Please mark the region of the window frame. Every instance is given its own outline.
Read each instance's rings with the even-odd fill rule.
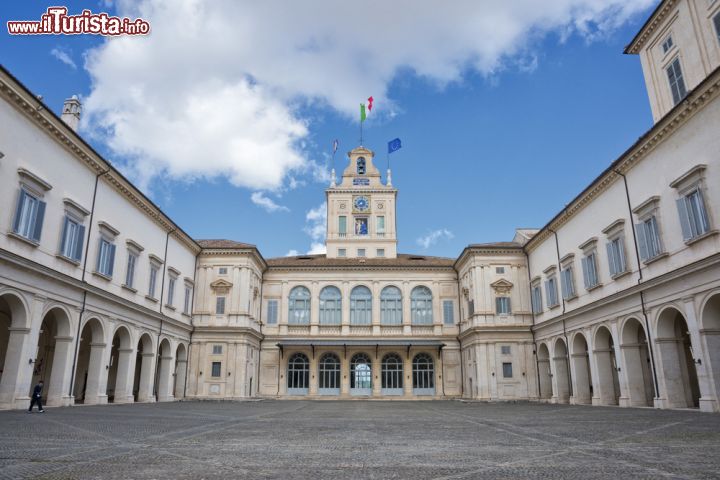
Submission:
[[[403,297],[401,289],[394,285],[387,285],[380,291],[380,301],[381,325],[403,325]]]
[[[279,299],[268,299],[267,302],[266,325],[277,325],[278,323],[279,303]]]
[[[674,106],[681,102],[687,96],[688,92],[684,79],[683,69],[680,60],[680,56],[678,55],[668,62],[665,67],[665,72],[669,83],[669,87],[672,101]]]
[[[226,309],[226,296],[224,295],[218,295],[217,297],[216,295],[215,315],[225,315]]]
[[[496,315],[501,315],[503,316],[512,314],[511,303],[511,297],[504,295],[499,295],[495,297]]]
[[[372,290],[368,287],[364,285],[357,285],[352,288],[350,295],[350,325],[372,325]]]
[[[442,301],[443,311],[443,325],[448,326],[455,326],[454,313],[454,304],[453,300],[446,300],[448,299]]]
[[[321,290],[319,296],[319,325],[342,325],[342,293],[340,289],[333,285],[326,285]]]
[[[412,289],[410,294],[411,308],[411,325],[434,325],[433,306],[433,294],[431,289],[424,285],[417,285]]]
[[[309,289],[303,285],[297,285],[292,288],[288,294],[288,325],[310,325],[311,307],[312,302],[311,293]]]

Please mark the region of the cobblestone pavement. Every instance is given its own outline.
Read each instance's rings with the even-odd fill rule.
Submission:
[[[525,403],[493,404],[446,401],[422,402],[335,401],[264,401],[256,402],[181,402],[169,404],[115,405],[48,409],[44,414],[15,411],[0,411],[0,479],[197,479],[226,478],[329,479],[373,479],[614,478],[720,478],[720,415],[690,411],[564,406]]]

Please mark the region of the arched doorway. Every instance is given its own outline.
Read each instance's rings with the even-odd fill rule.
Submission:
[[[307,395],[309,387],[309,358],[304,354],[299,352],[294,354],[288,359],[287,376],[287,391],[288,395]]]
[[[611,332],[607,327],[601,326],[595,331],[595,339],[593,353],[597,371],[597,391],[595,394],[599,399],[599,403],[603,405],[617,405],[619,401],[620,391],[616,359],[613,338]]]
[[[709,364],[707,369],[713,383],[716,401],[720,403],[720,294],[714,294],[706,303],[703,309],[701,317],[701,338],[704,343],[707,354],[707,360]]]
[[[382,358],[381,369],[381,391],[382,395],[403,395],[403,362],[401,357],[395,353],[389,353]]]
[[[551,370],[550,365],[550,357],[549,350],[546,344],[541,343],[537,350],[539,381],[539,395],[541,399],[550,399],[553,395]]]
[[[187,366],[187,349],[184,344],[180,343],[176,350],[175,373],[175,377],[173,395],[176,400],[184,397],[185,382]]]
[[[625,323],[622,330],[620,344],[628,387],[629,403],[633,406],[652,406],[654,395],[651,360],[645,330],[639,320],[630,317]]]
[[[573,400],[575,404],[588,404],[592,403],[593,389],[592,377],[590,369],[588,346],[585,336],[581,333],[577,333],[573,338],[571,356],[575,386],[573,390]]]
[[[23,352],[23,344],[27,341],[28,333],[22,328],[27,327],[27,311],[23,303],[17,295],[6,293],[0,297],[0,405],[13,406],[16,396],[26,396],[24,385],[19,385]],[[24,363],[27,365],[27,358]]]
[[[74,391],[75,403],[92,404],[100,403],[101,394],[105,395],[106,389],[100,392],[101,377],[106,371],[103,359],[103,353],[106,346],[104,339],[104,333],[102,325],[97,318],[91,318],[84,324],[79,341],[80,343],[76,366]]]
[[[140,337],[137,347],[133,388],[133,394],[135,402],[146,402],[154,400],[153,394],[154,360],[154,354],[152,338],[149,334],[145,333]]]
[[[72,340],[70,322],[67,312],[60,308],[52,308],[44,316],[41,325],[38,340],[37,349],[34,356],[33,371],[30,387],[27,395],[30,395],[35,384],[42,380],[44,384],[43,395],[43,402],[49,405],[61,405],[63,395],[67,395],[68,380],[71,369],[69,366],[70,356],[72,352],[71,345]]]
[[[336,354],[327,352],[321,356],[319,366],[319,389],[318,393],[321,395],[339,395],[340,391],[341,371],[341,366],[339,357]]]
[[[129,330],[121,325],[115,332],[112,340],[106,389],[106,394],[109,402],[116,403],[126,403],[132,400],[132,392],[130,389],[131,356],[134,351]]]
[[[658,319],[656,342],[658,346],[658,352],[664,384],[664,394],[667,399],[668,407],[698,407],[700,395],[697,375],[688,327],[684,317],[677,309],[669,308],[661,313]]]
[[[157,396],[157,400],[164,402],[173,400],[172,394],[173,388],[173,369],[174,365],[173,358],[173,352],[170,343],[168,339],[163,339],[160,344],[159,349],[159,362],[157,376],[157,383],[156,388]]]
[[[364,353],[356,353],[351,360],[351,376],[350,381],[351,395],[366,395],[368,396],[372,394],[372,365],[369,356]]]
[[[425,353],[418,353],[413,359],[412,365],[413,393],[415,395],[435,395],[435,379],[434,362],[432,357]]]
[[[554,398],[556,403],[568,403],[570,394],[569,387],[567,352],[567,348],[565,342],[559,338],[554,342],[553,363],[554,371],[553,376],[555,383],[554,392],[556,392]]]

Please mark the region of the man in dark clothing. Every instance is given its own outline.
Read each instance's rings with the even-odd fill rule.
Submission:
[[[28,413],[31,413],[34,405],[37,404],[40,413],[44,413],[44,408],[43,410],[42,404],[41,395],[44,383],[41,379],[34,388],[29,409],[28,408]]]

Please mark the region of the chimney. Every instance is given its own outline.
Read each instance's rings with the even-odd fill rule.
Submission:
[[[69,127],[76,132],[80,121],[81,108],[81,104],[77,96],[74,95],[70,98],[65,100],[63,107],[61,118]]]

